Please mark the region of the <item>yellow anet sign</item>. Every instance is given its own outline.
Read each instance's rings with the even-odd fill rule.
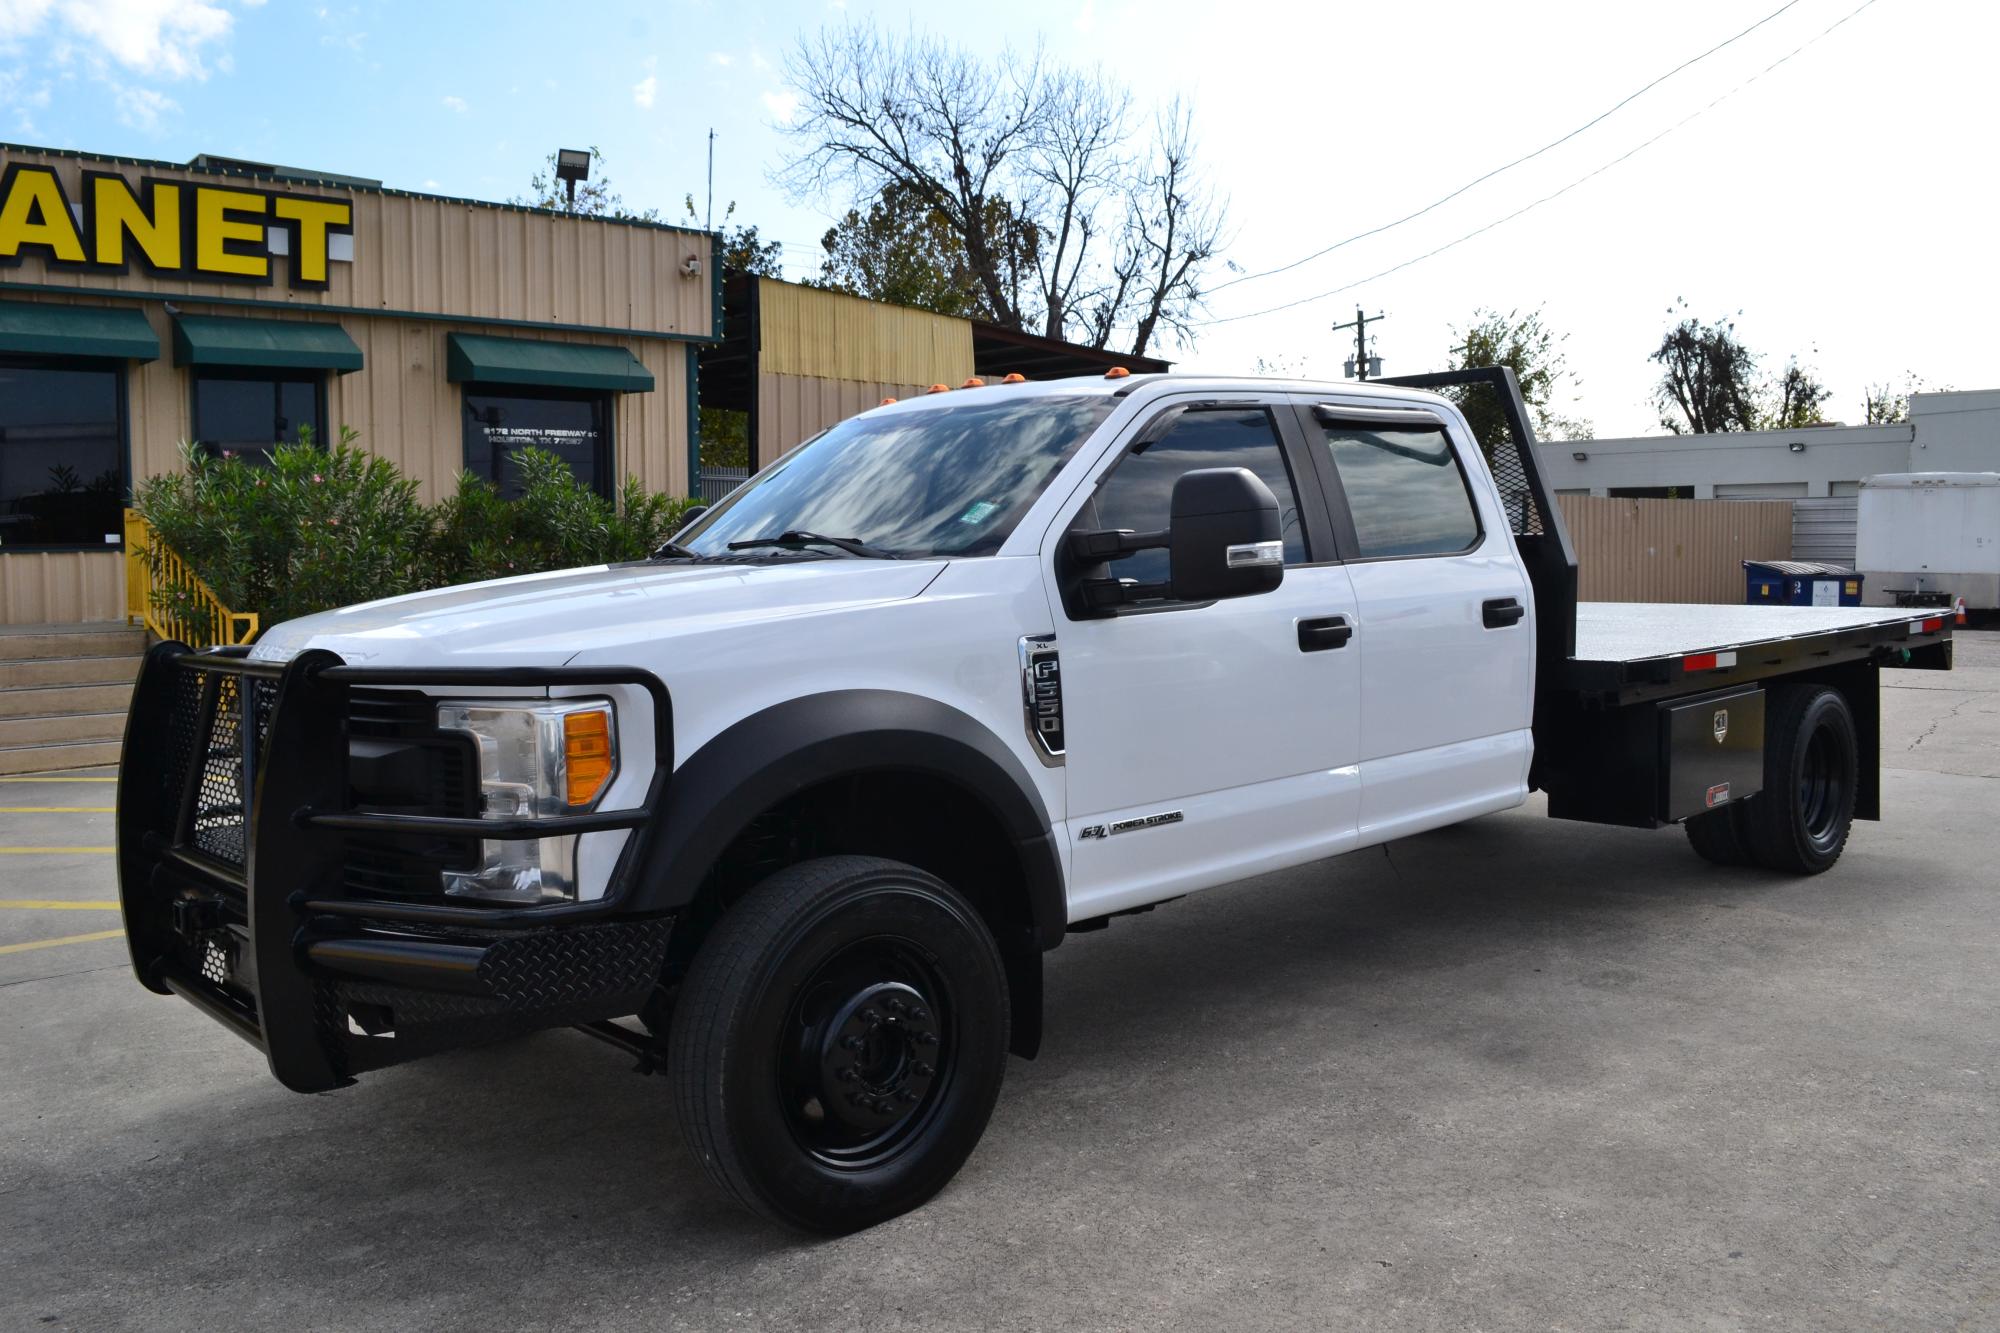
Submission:
[[[134,261],[154,275],[216,278],[262,283],[274,280],[274,254],[289,256],[289,285],[318,291],[328,285],[332,237],[353,233],[353,206],[350,200],[262,189],[147,178],[137,188],[117,173],[85,172],[75,208],[55,170],[38,164],[14,163],[0,177],[0,266],[12,266],[32,254],[59,268],[125,272]],[[287,243],[274,249],[271,243],[274,228]]]

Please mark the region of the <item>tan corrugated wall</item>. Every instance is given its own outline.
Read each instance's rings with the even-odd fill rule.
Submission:
[[[884,397],[906,398],[924,392],[930,385],[863,382],[764,372],[758,375],[756,465],[761,468],[791,448],[837,422],[877,406]]]
[[[11,625],[124,620],[123,558],[116,549],[103,552],[69,552],[12,555],[0,560],[0,625]]]
[[[763,279],[758,284],[759,369],[766,373],[878,384],[921,386],[942,382],[955,387],[973,373],[972,331],[969,321],[869,301],[839,293]]]
[[[1790,559],[1793,509],[1790,502],[1607,498],[1561,494],[1557,499],[1578,557],[1580,600],[1730,604],[1742,602],[1745,588],[1742,560]]]
[[[84,170],[112,170],[134,183],[146,178],[350,199],[354,210],[354,261],[330,263],[326,292],[298,291],[287,286],[288,259],[274,259],[275,281],[267,286],[149,275],[135,265],[129,274],[55,270],[36,257],[6,274],[9,280],[146,292],[180,298],[252,298],[279,307],[327,306],[434,313],[458,319],[516,320],[703,336],[711,331],[710,241],[702,234],[473,203],[328,186],[268,182],[184,169],[8,150],[4,162],[52,167],[72,202],[81,201]],[[701,262],[696,276],[683,276],[681,265],[691,254]]]

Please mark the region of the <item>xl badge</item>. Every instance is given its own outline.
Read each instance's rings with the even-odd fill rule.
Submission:
[[[1724,742],[1728,732],[1729,724],[1729,715],[1727,709],[1719,709],[1714,713],[1713,726],[1714,740],[1719,744]]]

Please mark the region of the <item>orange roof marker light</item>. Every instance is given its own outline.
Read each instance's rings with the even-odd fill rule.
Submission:
[[[893,404],[899,401],[896,397],[885,397],[880,400],[879,406],[884,406]]]
[[[985,387],[986,381],[978,376],[969,377],[961,384],[960,388],[968,388]]]
[[[949,391],[949,386],[942,383],[934,383],[927,391],[928,393],[935,394]]]
[[[1128,368],[1120,366],[1113,366],[1105,372],[1104,378],[1111,379],[1118,379],[1128,377],[1131,373]]]
[[[1011,372],[1006,375],[1002,381],[1003,384],[1009,384],[1022,383],[1026,382],[1026,378],[1023,374],[1016,372]]]

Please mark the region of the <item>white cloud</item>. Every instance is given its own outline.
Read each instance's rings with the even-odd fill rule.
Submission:
[[[788,91],[768,91],[762,94],[762,102],[768,112],[780,123],[790,122],[798,110],[799,100],[796,95]]]
[[[767,72],[773,68],[771,61],[760,51],[753,48],[749,57],[752,68],[761,72]]]
[[[158,133],[162,116],[178,112],[180,108],[176,101],[154,89],[114,85],[114,103],[121,123],[149,134]]]
[[[441,104],[446,108],[456,113],[464,114],[469,106],[463,98],[453,95],[447,95],[441,98]]]
[[[734,64],[735,57],[728,52],[712,52],[708,57],[709,62],[720,67],[728,67]]]
[[[169,78],[206,78],[208,71],[203,59],[204,49],[225,40],[232,30],[233,15],[210,0],[39,0],[0,0],[0,37],[28,37],[51,25],[62,33],[82,40],[92,53],[142,75]]]
[[[1094,31],[1096,26],[1095,5],[1095,0],[1085,0],[1073,21],[1074,28],[1079,32],[1088,34]]]
[[[426,190],[436,190],[441,188],[439,180],[428,178],[422,182],[422,188]]]
[[[649,75],[632,86],[632,91],[634,104],[641,109],[649,109],[654,105],[657,89],[657,76]]]

